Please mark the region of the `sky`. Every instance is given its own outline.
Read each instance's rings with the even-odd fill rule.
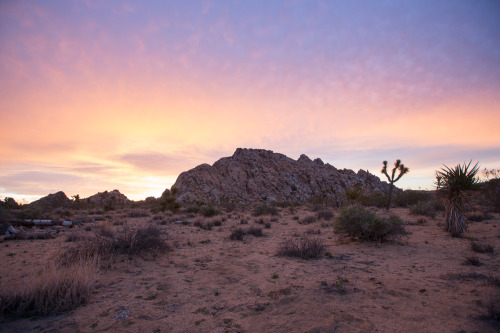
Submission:
[[[367,170],[384,179],[381,173],[382,161],[400,159],[411,171],[396,184],[399,188],[433,189],[434,170],[472,160],[484,168],[500,168],[500,2],[495,0],[293,1],[264,0],[240,1],[223,0],[143,1],[28,1],[0,0],[0,198],[11,197],[25,203],[57,191],[86,197],[105,190],[118,189],[134,201],[158,195],[173,185],[179,173],[233,154],[237,147],[269,149],[296,159],[302,154],[325,161],[340,169]]]

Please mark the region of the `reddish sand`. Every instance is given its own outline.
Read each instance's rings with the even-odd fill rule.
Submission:
[[[306,207],[294,212],[284,208],[275,222],[269,217],[253,217],[247,212],[234,212],[222,215],[227,219],[220,226],[206,231],[193,226],[170,223],[158,226],[165,231],[174,250],[156,258],[146,255],[132,257],[120,256],[108,267],[109,262],[102,261],[96,289],[89,303],[69,313],[43,318],[1,319],[0,331],[75,332],[367,332],[494,332],[499,328],[481,317],[487,315],[487,305],[492,301],[499,302],[500,288],[486,279],[451,278],[453,273],[469,274],[473,272],[500,279],[500,263],[496,254],[481,254],[471,251],[471,239],[495,246],[495,252],[500,251],[500,215],[496,214],[491,220],[471,223],[465,238],[452,238],[442,230],[443,216],[439,215],[434,219],[426,218],[426,225],[415,225],[420,216],[409,215],[408,209],[391,209],[410,225],[405,226],[411,234],[397,242],[380,244],[341,239],[332,231],[331,222],[321,220],[308,225],[300,225],[296,219],[315,214]],[[21,284],[27,274],[45,265],[61,248],[75,244],[64,240],[69,232],[92,233],[82,226],[63,231],[56,239],[27,241],[8,241],[0,245],[0,257],[4,259],[0,269],[0,284],[13,287]],[[305,236],[308,230],[321,232],[317,236],[324,240],[327,251],[333,256],[310,260],[277,256],[276,252],[282,240]],[[240,227],[247,228],[261,218],[272,225],[270,229],[264,229],[264,237],[245,236],[244,241],[229,240],[231,229],[239,226],[243,217],[248,218],[249,224]],[[149,218],[127,218],[129,225],[158,223]],[[464,265],[465,257],[477,256],[483,265],[479,267]],[[188,218],[194,222],[201,217]]]

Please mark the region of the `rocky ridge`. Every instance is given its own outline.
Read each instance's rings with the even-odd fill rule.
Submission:
[[[284,155],[267,150],[238,148],[232,156],[222,158],[212,165],[203,164],[180,174],[173,187],[178,190],[177,201],[184,204],[203,202],[219,205],[231,202],[242,204],[261,201],[272,202],[309,202],[315,198],[325,198],[336,204],[341,204],[345,199],[345,191],[352,188],[359,183],[365,191],[386,193],[389,185],[367,171],[360,170],[356,173],[348,169],[340,170],[318,158],[313,160],[302,154],[298,160],[294,160]]]

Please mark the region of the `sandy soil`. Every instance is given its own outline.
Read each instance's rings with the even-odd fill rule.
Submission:
[[[0,331],[7,332],[235,332],[496,332],[500,328],[482,317],[487,315],[487,304],[500,298],[500,287],[483,278],[472,278],[469,272],[500,279],[500,262],[496,254],[482,254],[471,251],[471,240],[492,245],[500,252],[500,214],[486,221],[471,223],[465,238],[452,238],[442,230],[443,216],[439,215],[434,219],[427,218],[424,226],[415,223],[423,217],[410,215],[407,209],[391,209],[409,224],[405,227],[411,234],[395,243],[378,244],[338,238],[329,222],[322,220],[302,226],[297,220],[316,213],[305,207],[294,212],[284,208],[277,219],[269,217],[252,217],[249,212],[232,212],[224,215],[223,225],[206,231],[192,225],[162,224],[150,217],[126,219],[129,225],[157,223],[174,249],[170,252],[155,258],[147,254],[131,257],[119,256],[112,262],[101,262],[97,285],[90,303],[66,314],[44,318],[1,319]],[[56,239],[27,241],[10,241],[0,244],[0,284],[13,287],[26,282],[28,274],[44,265],[63,248],[76,243],[64,242],[69,232],[90,233],[83,226],[62,231]],[[277,256],[276,252],[282,240],[305,236],[307,232],[320,234],[309,235],[323,239],[330,256],[309,260]],[[233,227],[249,228],[262,218],[272,226],[264,231],[265,237],[245,236],[244,241],[229,240]],[[477,256],[483,265],[479,267],[464,265],[465,257]],[[249,225],[239,225],[243,217],[249,220]],[[211,220],[195,216],[189,221]]]

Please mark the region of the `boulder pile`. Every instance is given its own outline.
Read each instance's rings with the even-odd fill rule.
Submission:
[[[203,202],[218,205],[229,203],[247,204],[257,202],[291,202],[306,203],[318,198],[324,198],[339,205],[345,201],[345,191],[359,185],[368,192],[379,192],[386,193],[389,185],[367,171],[360,170],[356,173],[348,169],[340,170],[318,158],[313,160],[302,154],[298,160],[294,160],[284,155],[267,150],[238,148],[231,157],[222,158],[212,165],[203,164],[180,174],[173,187],[178,190],[177,201],[184,204]]]

